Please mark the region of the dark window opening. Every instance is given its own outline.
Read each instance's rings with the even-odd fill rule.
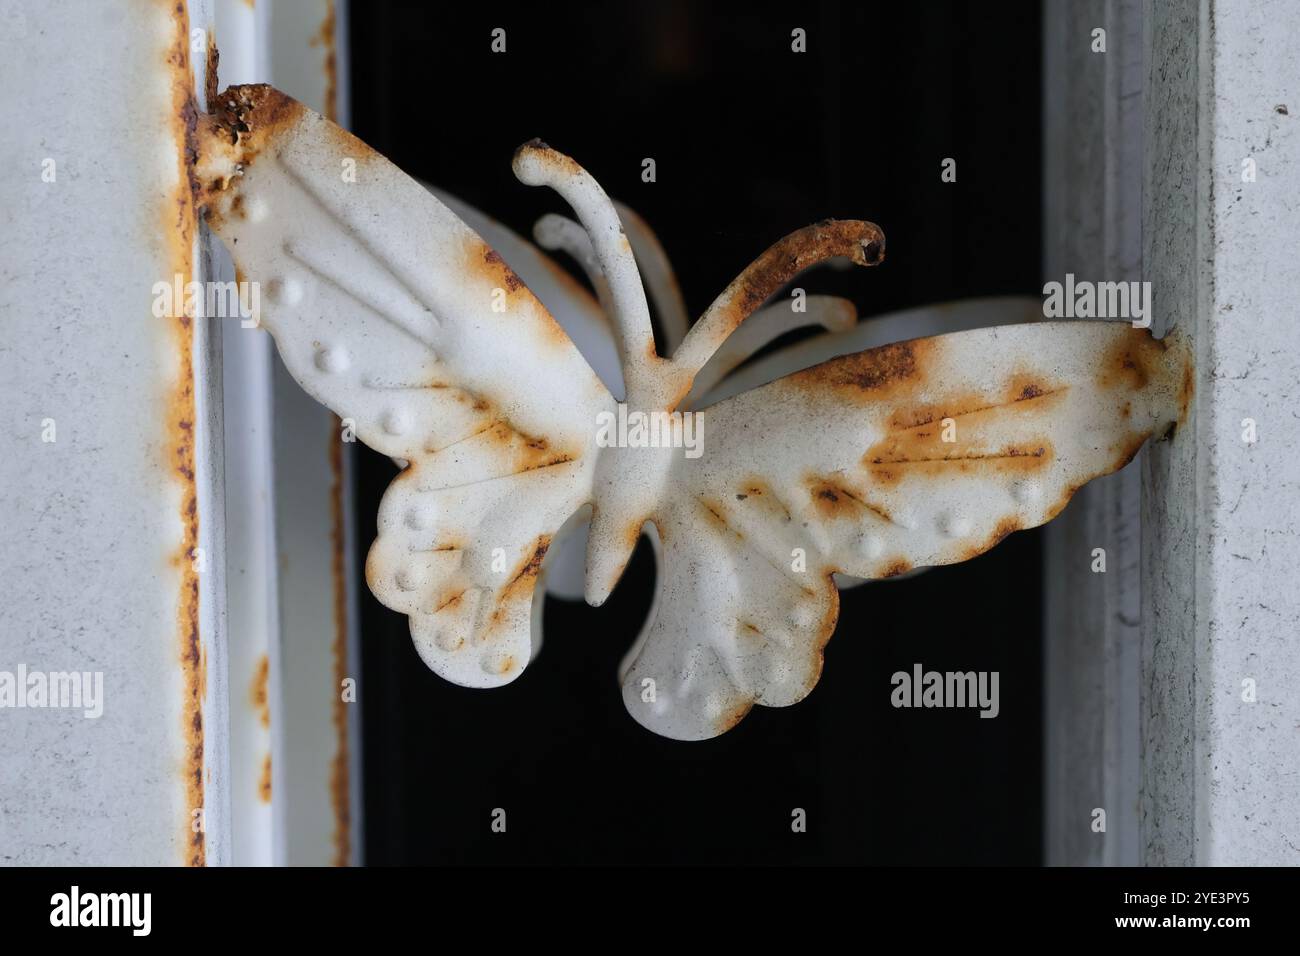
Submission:
[[[646,217],[668,251],[694,317],[752,259],[783,234],[826,217],[871,219],[887,233],[888,261],[875,270],[817,270],[798,283],[809,291],[851,297],[863,317],[942,300],[999,294],[1035,294],[1040,287],[1039,4],[749,5],[735,7],[673,2],[617,6],[366,7],[351,18],[354,132],[410,173],[449,191],[526,236],[539,215],[567,211],[555,194],[518,184],[509,167],[515,147],[538,136],[584,164],[610,193]],[[654,737],[625,714],[615,674],[650,601],[654,561],[644,541],[611,601],[601,608],[548,600],[542,653],[513,685],[486,692],[455,687],[429,672],[412,648],[406,618],[383,607],[361,586],[365,859],[369,863],[505,862],[1038,863],[1041,857],[1041,549],[1039,532],[1021,532],[969,563],[846,590],[820,682],[804,702],[787,709],[756,708],[734,730],[710,742],[682,743]],[[891,675],[920,663],[927,669],[999,671],[1001,713],[988,721],[973,710],[900,710],[890,705]],[[361,558],[374,537],[373,515],[395,468],[383,457],[359,447],[356,489]],[[489,50],[494,27],[507,30],[507,53]],[[957,159],[957,182],[940,181],[941,160]],[[807,53],[791,52],[791,30],[807,30]],[[507,833],[491,832],[491,812],[507,809]],[[792,809],[807,811],[807,833],[791,832]],[[657,182],[640,180],[645,157],[655,158]]]

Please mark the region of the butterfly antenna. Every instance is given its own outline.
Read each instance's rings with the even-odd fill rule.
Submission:
[[[589,235],[578,222],[558,214],[546,214],[538,220],[533,229],[534,238],[544,250],[564,252],[576,261],[587,276],[596,293],[601,306],[607,316],[612,315],[614,306],[608,282],[595,255]]]
[[[653,231],[642,217],[629,207],[615,200],[614,205],[632,248],[642,281],[654,306],[658,318],[657,339],[665,354],[671,354],[682,340],[689,326],[689,320],[681,291],[666,253]],[[606,314],[610,314],[611,306],[607,299],[608,287],[594,254],[589,236],[578,222],[555,214],[546,214],[534,225],[534,238],[545,250],[566,252],[580,264],[595,289]]]
[[[575,161],[537,139],[520,146],[513,157],[513,171],[523,184],[551,187],[571,206],[588,235],[593,255],[608,288],[608,311],[619,340],[629,404],[652,409],[661,407],[662,394],[665,390],[664,361],[657,356],[646,296],[633,252],[612,202],[594,178]]]
[[[695,375],[741,323],[779,289],[801,272],[828,259],[843,256],[862,266],[874,266],[884,260],[885,238],[879,227],[870,222],[854,220],[825,220],[794,232],[775,243],[750,265],[722,292],[688,333],[673,357],[673,365],[684,374]]]
[[[663,353],[672,355],[686,334],[690,321],[680,287],[666,252],[648,223],[635,210],[615,200],[615,206],[629,239],[645,285],[653,302],[659,323]]]

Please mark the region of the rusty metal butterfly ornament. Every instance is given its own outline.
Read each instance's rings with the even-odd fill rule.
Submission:
[[[814,687],[838,612],[837,574],[872,579],[972,558],[1014,531],[1048,522],[1084,482],[1125,465],[1148,437],[1168,431],[1187,411],[1189,379],[1187,349],[1120,322],[1035,322],[915,339],[839,356],[710,404],[700,399],[757,346],[796,324],[852,325],[837,299],[792,317],[788,304],[759,308],[799,272],[835,256],[869,267],[884,259],[885,237],[873,223],[825,221],[780,239],[729,285],[691,328],[659,356],[642,279],[666,289],[662,253],[633,214],[619,211],[580,165],[536,140],[517,150],[513,170],[525,184],[550,186],[574,209],[578,222],[548,216],[538,225],[539,240],[584,262],[613,331],[621,367],[601,378],[521,277],[564,284],[542,253],[513,236],[512,267],[445,203],[339,127],[268,86],[229,88],[199,124],[197,173],[208,219],[245,277],[262,283],[262,317],[291,373],[308,393],[352,423],[360,440],[405,465],[384,495],[365,572],[377,599],[408,616],[415,646],[430,669],[458,685],[490,688],[516,679],[540,647],[542,601],[534,596],[561,538],[586,535],[584,589],[587,602],[599,606],[615,587],[641,534],[654,540],[659,580],[653,606],[621,667],[623,698],[632,717],[655,733],[678,739],[706,739],[731,729],[754,704],[785,707]],[[616,422],[669,422],[659,437],[684,437],[683,403],[693,407],[695,451],[672,439],[649,446]]]

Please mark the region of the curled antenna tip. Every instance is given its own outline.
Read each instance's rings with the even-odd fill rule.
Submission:
[[[851,221],[856,233],[849,257],[856,264],[862,266],[872,266],[880,264],[885,258],[886,243],[883,231],[873,223],[864,221]],[[840,226],[850,224],[831,221],[823,221],[822,226]]]
[[[520,146],[515,152],[512,162],[512,169],[519,180],[528,185],[548,185],[558,176],[572,176],[581,173],[581,168],[569,157],[554,149],[539,138],[535,138]]]
[[[860,264],[867,266],[877,265],[885,259],[885,244],[883,234],[877,238],[866,238],[859,245],[861,255]]]
[[[819,221],[807,229],[787,237],[785,241],[789,241],[799,236],[798,249],[811,251],[814,259],[821,260],[836,256],[845,256],[858,266],[875,266],[885,259],[885,237],[883,231],[874,223],[862,220],[840,220],[827,218]]]

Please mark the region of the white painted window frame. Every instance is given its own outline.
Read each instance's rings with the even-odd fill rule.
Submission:
[[[0,746],[0,862],[14,864],[350,864],[361,860],[358,707],[340,705],[339,677],[356,675],[354,533],[346,516],[351,458],[331,415],[300,392],[274,358],[269,336],[229,319],[153,317],[152,288],[176,273],[197,281],[233,279],[229,257],[197,222],[184,169],[187,121],[205,107],[209,39],[220,45],[220,83],[267,81],[346,123],[343,0],[192,0],[184,6],[138,0],[123,3],[12,1],[0,5],[0,94],[7,114],[28,117],[0,147],[11,184],[0,196],[5,249],[0,392],[13,415],[0,468],[0,508],[17,519],[0,551],[1,648],[7,665],[103,673],[104,713],[95,720],[70,711],[6,711]],[[54,422],[56,441],[41,441],[46,421]],[[41,179],[48,159],[55,161],[55,181]]]
[[[1137,466],[1090,485],[1048,530],[1045,781],[1047,862],[1054,864],[1245,865],[1300,863],[1300,646],[1300,592],[1290,584],[1300,566],[1294,503],[1300,486],[1300,422],[1293,394],[1300,376],[1294,313],[1300,298],[1300,198],[1300,130],[1300,7],[1254,0],[1089,0],[1072,4],[1045,3],[1045,271],[1152,281],[1156,333],[1178,326],[1191,332],[1196,352],[1193,413],[1171,442],[1149,445]],[[1109,550],[1107,574],[1091,573],[1093,547]],[[1107,30],[1107,52],[1092,53],[1092,30]],[[1255,182],[1242,182],[1242,162],[1251,157],[1258,167]],[[1242,440],[1245,418],[1256,421],[1258,442]],[[1106,810],[1106,832],[1093,829],[1098,808]]]

